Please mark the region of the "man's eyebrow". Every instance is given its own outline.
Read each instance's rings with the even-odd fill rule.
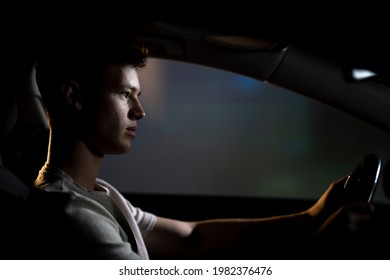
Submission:
[[[134,91],[139,91],[139,88],[134,86],[126,85],[125,85],[120,88],[124,89],[129,90],[133,92]]]

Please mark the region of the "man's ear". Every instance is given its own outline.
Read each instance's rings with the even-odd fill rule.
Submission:
[[[65,96],[67,103],[72,106],[76,109],[80,110],[82,107],[82,98],[79,90],[79,86],[77,82],[70,80],[66,82],[65,82],[63,86],[63,92]]]

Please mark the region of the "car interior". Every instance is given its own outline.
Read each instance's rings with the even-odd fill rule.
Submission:
[[[158,17],[146,19],[128,23],[125,28],[140,35],[151,48],[150,65],[165,65],[163,78],[169,77],[169,67],[188,65],[202,71],[202,67],[244,77],[246,86],[257,83],[278,95],[277,90],[286,91],[360,122],[349,127],[349,122],[328,119],[327,127],[312,119],[310,124],[323,131],[321,151],[306,157],[299,157],[299,141],[292,146],[286,146],[287,152],[281,155],[273,155],[265,148],[251,155],[262,162],[248,160],[252,152],[239,149],[250,142],[237,145],[242,161],[237,160],[228,171],[208,168],[207,161],[220,165],[227,160],[230,146],[218,154],[213,152],[218,150],[224,138],[211,135],[205,146],[216,139],[205,158],[198,161],[198,167],[186,164],[196,160],[195,155],[206,148],[202,146],[185,155],[195,144],[189,143],[192,130],[186,130],[173,142],[182,144],[184,157],[168,156],[161,152],[160,159],[153,160],[156,164],[140,163],[138,175],[141,180],[161,168],[164,162],[171,161],[172,179],[168,179],[169,168],[156,177],[156,181],[146,181],[145,185],[120,190],[135,205],[159,215],[186,220],[232,217],[264,217],[301,211],[312,205],[324,188],[335,179],[348,174],[365,155],[374,153],[381,157],[381,169],[377,177],[378,183],[373,200],[378,214],[374,231],[360,238],[332,240],[332,245],[320,247],[318,255],[308,248],[291,252],[283,251],[275,244],[265,244],[265,252],[244,253],[240,258],[371,258],[377,259],[387,257],[376,253],[379,248],[387,248],[389,230],[390,198],[389,160],[390,156],[390,105],[388,42],[372,32],[357,32],[338,39],[343,30],[338,30],[331,36],[327,33],[293,32],[293,26],[284,30],[264,30],[246,22],[239,25],[228,22],[205,22]],[[1,231],[1,259],[41,258],[39,250],[48,247],[51,242],[62,243],[58,252],[52,258],[65,258],[66,243],[54,237],[39,238],[36,228],[41,227],[48,231],[56,227],[62,227],[60,209],[67,197],[62,196],[48,203],[43,197],[40,205],[27,205],[26,200],[37,173],[45,161],[49,130],[44,107],[34,79],[35,53],[40,48],[45,47],[61,33],[54,34],[39,25],[28,28],[10,39],[6,61],[5,90],[1,93],[0,116],[1,131],[0,184],[0,214],[5,226]],[[265,176],[267,164],[273,167],[287,161],[298,169],[297,159],[306,163],[305,167],[301,167],[300,181],[294,184],[284,177],[293,177],[296,170],[278,169],[271,174],[277,179],[268,184],[282,183],[291,188],[301,185],[305,194],[286,195],[284,188],[277,193],[262,193],[259,186],[247,191],[240,184],[247,177]],[[120,185],[129,185],[135,180],[119,181],[113,171],[145,160],[145,153],[139,153],[132,162],[121,161],[117,156],[109,157],[101,172],[102,177],[118,181]],[[188,101],[175,92],[174,96],[179,107],[183,104],[202,112],[208,107],[213,113],[217,101],[206,102],[203,96],[193,95]],[[251,114],[239,126],[248,126],[247,139],[253,135],[252,141],[273,133],[272,129],[251,125]],[[177,78],[181,70],[175,70],[171,83],[183,83],[182,92],[196,85],[184,83],[196,79],[195,71]],[[97,42],[115,37],[116,33],[96,27],[88,36]],[[42,213],[50,208],[54,224],[44,226],[32,218],[33,214]],[[221,101],[222,106],[235,103],[246,104],[245,113],[259,110],[249,103],[256,99],[237,97],[232,101]],[[139,149],[165,148],[165,135],[156,133],[149,135],[156,141]],[[280,111],[302,112],[302,107],[284,101],[281,95],[278,100],[282,103]],[[154,91],[154,73],[140,73],[149,91]],[[224,180],[216,178],[234,174],[236,167],[245,164],[251,165],[241,169],[252,169],[254,176],[240,171],[234,177]],[[156,115],[154,130],[163,124],[161,117],[181,120],[180,115]],[[149,107],[163,111],[162,99],[150,99]],[[211,112],[206,119],[198,119],[198,133],[203,136],[203,127],[213,116]],[[276,104],[270,101],[262,121],[276,117],[270,108]],[[165,126],[163,130],[170,137],[182,127]],[[289,137],[285,117],[280,123],[285,137]],[[307,119],[314,114],[305,114],[299,122],[308,125]],[[309,188],[316,183],[323,189],[315,190]],[[188,121],[180,124],[187,129],[192,124]],[[204,188],[201,193],[193,189],[204,184]],[[220,189],[214,189],[207,184],[220,184]],[[220,76],[223,85],[227,83],[226,76]],[[318,117],[323,112],[314,105]],[[187,191],[181,189],[187,181],[189,186]],[[32,240],[37,242],[34,246],[28,245]],[[127,170],[120,169],[122,177]],[[365,146],[358,146],[358,142],[364,142]],[[195,84],[200,87],[203,80]],[[206,170],[212,174],[207,178]],[[350,131],[355,133],[344,137]],[[120,163],[113,168],[115,161]],[[336,147],[340,142],[344,146]]]

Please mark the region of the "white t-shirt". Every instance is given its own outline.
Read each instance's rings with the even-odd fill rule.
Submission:
[[[40,171],[38,176],[35,182],[35,186],[48,192],[66,192],[71,194],[72,198],[66,203],[65,210],[67,217],[69,217],[73,225],[83,234],[85,239],[93,245],[93,249],[98,258],[107,259],[149,259],[148,253],[144,241],[144,239],[153,228],[157,219],[155,215],[135,207],[127,200],[111,185],[101,179],[96,179],[95,191],[88,191],[79,185],[67,174],[63,171],[46,164]]]

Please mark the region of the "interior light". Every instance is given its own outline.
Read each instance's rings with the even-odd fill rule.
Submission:
[[[377,76],[377,73],[374,72],[370,70],[364,69],[352,69],[352,78],[355,80],[359,80],[357,81],[368,79]]]

